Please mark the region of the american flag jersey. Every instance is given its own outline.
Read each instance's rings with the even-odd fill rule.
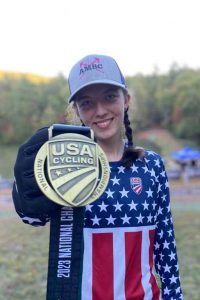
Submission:
[[[121,162],[110,162],[110,179],[107,188],[100,198],[93,203],[86,206],[84,232],[84,244],[83,267],[81,300],[88,300],[174,300],[183,299],[179,275],[179,270],[173,224],[170,207],[169,186],[163,162],[160,156],[154,152],[150,151],[145,151],[145,157],[135,161],[131,168],[127,168],[123,167]],[[44,219],[33,219],[21,214],[21,217],[24,222],[33,225],[44,225]]]

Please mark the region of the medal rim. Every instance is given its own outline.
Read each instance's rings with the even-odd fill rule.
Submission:
[[[40,189],[45,195],[48,199],[54,202],[63,206],[68,206],[73,207],[84,206],[93,202],[102,195],[106,188],[109,180],[110,174],[109,163],[106,156],[104,152],[99,145],[89,138],[83,135],[74,133],[65,133],[50,138],[39,150],[36,156],[34,164],[34,173],[36,181]],[[45,163],[48,158],[48,150],[47,148],[49,143],[56,140],[61,141],[67,137],[68,141],[71,137],[75,140],[78,140],[84,142],[87,140],[96,146],[97,168],[99,163],[101,164],[102,173],[98,184],[93,190],[90,194],[90,196],[77,204],[75,203],[69,202],[62,198],[49,184],[45,176],[44,167]],[[39,168],[37,167],[39,163]]]

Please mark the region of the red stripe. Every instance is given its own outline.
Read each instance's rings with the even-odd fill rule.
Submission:
[[[157,284],[154,274],[152,273],[153,265],[153,254],[154,242],[155,230],[150,230],[149,233],[150,242],[149,251],[149,261],[151,277],[150,276],[150,281],[149,281],[152,287],[152,292],[153,296],[152,300],[159,300],[160,298],[160,291]]]
[[[135,187],[136,192],[137,191],[141,190],[141,186],[136,186],[138,187]]]
[[[125,259],[126,263],[125,282],[125,291],[126,299],[136,300],[141,299],[143,299],[144,295],[144,292],[141,281],[142,277],[141,266],[141,256],[142,236],[142,232],[126,232],[125,235]]]
[[[93,282],[92,283],[92,300],[114,300],[113,275],[113,237],[112,233],[97,233],[99,234],[94,233],[92,239],[92,278]]]

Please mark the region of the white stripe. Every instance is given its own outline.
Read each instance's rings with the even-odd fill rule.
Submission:
[[[149,230],[143,230],[142,239],[142,248],[141,259],[142,277],[142,283],[144,291],[145,291],[144,300],[152,300],[152,288],[150,282],[150,274],[149,255],[149,249],[150,243]]]
[[[88,246],[84,248],[83,265],[82,284],[82,294],[81,299],[84,300],[92,300],[92,237],[91,239],[92,231],[90,230],[86,230],[86,232],[84,228],[84,245],[86,245]]]
[[[84,233],[90,232],[95,233],[117,233],[134,232],[140,232],[154,230],[156,226],[154,225],[149,225],[151,226],[147,226],[131,227],[127,227],[105,228],[84,228]]]
[[[92,233],[113,233],[114,267],[114,300],[125,300],[125,241],[124,232],[142,232],[142,252],[141,256],[142,272],[142,284],[146,292],[144,300],[148,300],[152,299],[151,285],[149,282],[150,278],[149,255],[149,247],[150,243],[149,238],[149,231],[155,229],[155,225],[149,226],[131,227],[109,228],[84,228],[84,246],[83,266],[82,287],[82,300],[92,300]]]
[[[35,223],[33,222],[42,223],[42,221],[41,220],[37,218],[33,218],[25,216],[26,217],[22,217],[22,220],[25,221],[26,221],[30,224]]]
[[[120,299],[121,300],[125,300],[125,287],[124,283],[125,279],[125,244],[124,233],[122,232],[115,232],[113,235],[113,246],[114,254],[113,252],[114,258],[114,300]]]

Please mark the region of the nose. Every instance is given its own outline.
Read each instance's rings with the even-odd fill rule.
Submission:
[[[96,116],[101,116],[101,117],[105,115],[106,115],[107,111],[105,106],[102,101],[97,101],[96,104]]]

